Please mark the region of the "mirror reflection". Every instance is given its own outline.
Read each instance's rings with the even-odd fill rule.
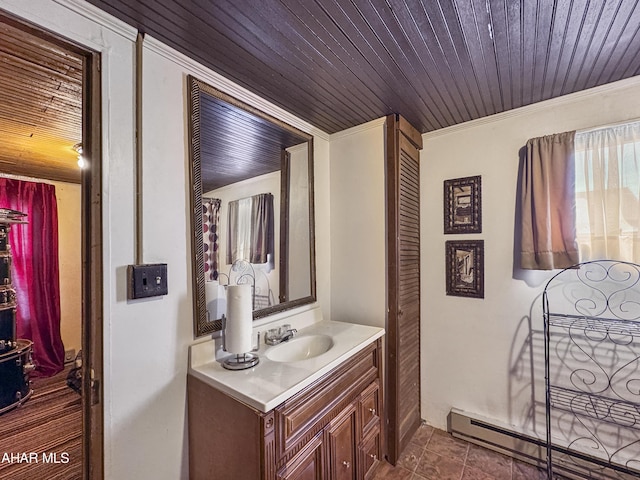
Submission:
[[[254,318],[315,301],[315,284],[313,218],[313,153],[312,136],[239,101],[194,78],[189,76],[190,104],[190,132],[192,171],[193,230],[195,330],[197,336],[221,329],[221,316],[226,312],[226,285],[251,284]]]

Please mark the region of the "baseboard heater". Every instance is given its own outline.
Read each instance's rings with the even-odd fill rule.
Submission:
[[[453,436],[534,465],[540,468],[546,469],[546,440],[527,433],[515,431],[513,426],[501,424],[497,421],[470,414],[461,410],[453,408],[450,413],[448,420],[448,430]],[[616,479],[637,479],[638,475],[630,475],[620,472],[616,466],[607,466],[597,458],[571,452],[574,456],[578,457],[584,466],[562,462],[554,458],[554,472],[567,478],[578,480],[589,479],[605,480]],[[565,450],[554,446],[560,453]]]

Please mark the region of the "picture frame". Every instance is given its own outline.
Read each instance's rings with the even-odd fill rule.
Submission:
[[[446,241],[446,295],[479,298],[484,298],[484,240],[462,240],[460,241]]]
[[[472,176],[468,177],[446,180],[444,182],[444,234],[467,233],[482,233],[481,184],[481,176]]]

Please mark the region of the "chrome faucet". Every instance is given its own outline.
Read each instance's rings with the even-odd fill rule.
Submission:
[[[291,328],[291,324],[285,324],[277,328],[273,328],[268,330],[265,334],[264,340],[266,345],[276,345],[283,342],[290,340],[298,330]]]

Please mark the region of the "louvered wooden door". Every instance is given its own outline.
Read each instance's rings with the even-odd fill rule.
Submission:
[[[386,374],[387,396],[387,459],[394,465],[421,422],[420,405],[420,221],[419,151],[422,147],[421,134],[399,115],[389,115],[387,120],[387,193],[388,303],[387,328],[387,363]]]

